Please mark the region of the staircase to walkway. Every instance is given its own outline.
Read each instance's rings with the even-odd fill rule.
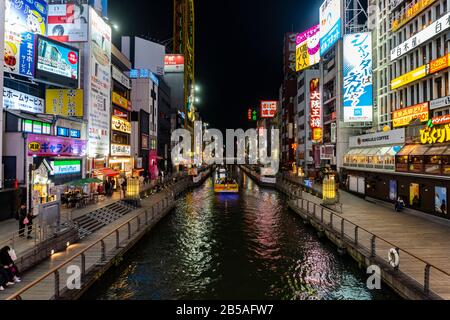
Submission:
[[[78,231],[80,240],[83,239],[94,232],[108,225],[122,217],[127,214],[137,209],[137,207],[123,201],[119,201],[89,213],[78,218],[73,221],[75,227]]]

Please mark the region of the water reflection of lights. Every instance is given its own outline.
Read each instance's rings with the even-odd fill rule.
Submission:
[[[318,240],[314,230],[305,227],[300,219],[288,210],[283,196],[274,190],[260,189],[246,175],[240,175],[241,190],[237,199],[229,199],[229,195],[222,197],[214,193],[212,180],[208,180],[204,186],[177,200],[177,208],[159,223],[140,246],[140,250],[131,257],[130,267],[111,286],[95,296],[111,299],[229,299],[382,299],[390,299],[396,296],[381,290],[369,291],[366,286],[366,275],[350,260],[342,259],[332,246]]]

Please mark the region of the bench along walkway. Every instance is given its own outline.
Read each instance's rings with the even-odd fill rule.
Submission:
[[[99,275],[98,271],[105,272],[125,251],[129,249],[149,230],[175,206],[175,195],[189,187],[187,181],[181,181],[170,189],[153,195],[148,198],[141,200],[142,208],[136,210],[129,214],[124,216],[107,226],[84,238],[82,242],[71,245],[63,252],[56,253],[49,259],[40,264],[25,274],[21,283],[8,288],[0,294],[0,299],[7,299],[42,300],[57,299],[63,296],[77,298],[81,295],[82,290],[66,290],[67,280],[73,272],[79,270],[82,276],[81,281],[83,291],[96,280],[94,279]]]
[[[346,250],[356,259],[359,255],[366,264],[379,264],[383,269],[385,281],[389,282],[401,279],[393,287],[401,296],[412,298],[437,298],[450,299],[450,227],[429,220],[423,217],[402,213],[395,212],[393,208],[388,208],[378,204],[372,203],[344,191],[340,191],[340,201],[342,205],[342,213],[323,207],[321,199],[305,192],[301,193],[298,186],[285,180],[278,184],[286,194],[293,196],[290,202],[291,208],[308,220],[317,228],[325,233]],[[389,253],[391,249],[398,250],[400,261],[398,268],[394,268],[389,265]],[[417,295],[412,294],[404,295],[404,288],[398,287],[403,283],[405,287],[409,282],[418,289]]]

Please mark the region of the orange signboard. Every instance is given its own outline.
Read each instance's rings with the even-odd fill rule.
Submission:
[[[117,93],[115,92],[113,92],[112,95],[112,102],[116,105],[128,110],[130,110],[131,105],[129,104],[128,100]]]
[[[423,103],[406,108],[394,111],[392,114],[393,127],[395,128],[404,126],[409,125],[410,122],[418,118],[421,122],[425,122],[429,120],[429,102]]]
[[[401,13],[399,17],[394,19],[392,23],[392,31],[394,32],[404,25],[409,21],[420,13],[430,5],[436,1],[437,0],[417,0],[414,4],[410,4],[403,13]]]
[[[450,115],[445,115],[437,117],[436,117],[432,119],[432,124],[435,125],[445,124],[450,123]]]
[[[430,62],[429,73],[432,74],[449,67],[449,56],[448,54],[444,56]]]

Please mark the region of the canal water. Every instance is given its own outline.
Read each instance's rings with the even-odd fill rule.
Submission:
[[[261,188],[244,174],[238,172],[240,191],[237,195],[218,195],[214,193],[212,179],[207,180],[202,187],[188,193],[177,201],[176,208],[149,233],[124,259],[119,267],[109,272],[85,295],[84,299],[103,299],[112,300],[125,299],[148,300],[171,299],[299,299],[355,299],[359,300],[388,299],[399,299],[389,288],[372,291],[367,288],[365,270],[360,270],[351,258],[339,256],[332,244],[325,240],[319,240],[313,228],[304,226],[300,218],[288,209],[285,197],[275,190]]]

